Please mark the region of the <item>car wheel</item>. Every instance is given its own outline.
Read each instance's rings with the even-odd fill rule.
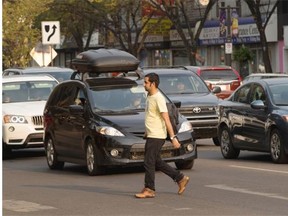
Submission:
[[[287,163],[288,161],[288,155],[285,154],[284,147],[283,143],[284,143],[278,130],[277,129],[273,129],[270,136],[270,149],[271,157],[273,161],[273,162],[278,163]]]
[[[46,141],[45,148],[47,163],[50,169],[63,169],[64,165],[64,162],[60,161],[58,161],[57,156],[57,154],[55,150],[53,139],[50,136]]]
[[[221,129],[220,134],[220,144],[221,152],[224,158],[229,159],[234,159],[238,157],[240,152],[240,150],[234,148],[231,140],[231,136],[228,127],[225,126]]]
[[[98,165],[97,164],[97,156],[96,147],[92,141],[90,139],[87,143],[86,148],[86,156],[87,170],[89,175],[91,176],[98,175],[102,173],[102,171]]]
[[[218,137],[213,137],[212,139],[215,146],[220,146],[220,143]]]
[[[3,149],[2,156],[3,160],[10,159],[12,158],[12,149],[7,148],[3,147]]]
[[[192,168],[194,164],[194,159],[192,160],[187,161],[175,162],[175,164],[177,168],[177,169],[182,170],[188,169],[192,169]]]

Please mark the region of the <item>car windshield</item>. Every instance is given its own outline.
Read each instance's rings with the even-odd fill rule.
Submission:
[[[57,85],[57,81],[24,81],[22,82],[15,82],[3,83],[2,86],[2,103],[27,102],[34,101],[47,100],[53,88]]]
[[[115,112],[139,110],[145,110],[146,93],[144,88],[141,84],[140,86],[128,88],[122,88],[100,89],[92,89],[92,96],[93,98],[92,105],[94,109],[94,112]]]
[[[270,88],[272,95],[272,97],[273,103],[279,106],[288,106],[288,84],[278,84],[276,85],[271,85]]]
[[[202,70],[200,76],[205,80],[221,80],[225,81],[232,80],[238,80],[238,79],[237,75],[232,71],[234,70]]]
[[[175,74],[171,75],[160,75],[160,81],[159,88],[167,94],[167,95],[172,94],[188,94],[201,93],[205,93],[209,92],[209,90],[203,80],[197,76],[185,75],[180,75]]]

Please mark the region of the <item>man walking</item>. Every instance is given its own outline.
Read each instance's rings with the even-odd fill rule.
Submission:
[[[144,87],[148,94],[146,104],[145,129],[146,129],[145,134],[146,141],[145,148],[145,156],[144,160],[145,174],[145,180],[144,189],[139,193],[134,196],[140,198],[155,198],[155,172],[156,168],[164,173],[173,179],[177,183],[179,188],[178,193],[180,196],[184,191],[186,186],[189,181],[189,177],[184,175],[179,171],[173,168],[161,159],[160,153],[163,145],[167,136],[167,130],[174,148],[180,148],[180,144],[174,132],[170,121],[165,99],[164,97],[158,89],[159,81],[159,76],[155,73],[150,73],[145,76],[144,81]]]

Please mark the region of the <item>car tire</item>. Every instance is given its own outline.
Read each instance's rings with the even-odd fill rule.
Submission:
[[[58,156],[56,151],[55,148],[53,139],[50,137],[49,136],[46,140],[45,145],[45,150],[47,163],[49,168],[53,170],[57,169],[58,170],[63,169],[64,165],[64,162],[60,161],[57,160]]]
[[[3,148],[2,152],[2,156],[3,160],[10,159],[12,158],[12,149],[6,147],[5,148],[3,144],[2,146],[2,150]]]
[[[215,146],[220,146],[220,142],[218,138],[219,137],[213,137],[212,139]]]
[[[102,174],[102,169],[98,166],[97,161],[97,149],[95,145],[92,140],[88,140],[86,146],[86,157],[87,171],[90,176],[94,176],[97,175]]]
[[[187,161],[175,162],[175,164],[177,168],[177,169],[182,170],[192,169],[192,168],[194,164],[194,159],[192,160]]]
[[[269,142],[271,158],[272,158],[273,162],[278,163],[287,163],[288,161],[288,156],[286,153],[285,155],[284,147],[283,143],[284,143],[282,138],[278,130],[276,129],[275,129],[271,131]]]
[[[232,140],[231,139],[231,135],[227,126],[225,126],[221,128],[219,140],[220,141],[220,145],[222,156],[226,159],[233,159],[238,158],[240,151],[239,149],[235,149],[233,146]]]

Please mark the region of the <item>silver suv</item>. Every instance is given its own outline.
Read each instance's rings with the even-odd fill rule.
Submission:
[[[55,67],[28,67],[26,68],[9,68],[3,71],[2,76],[19,75],[34,74],[48,74],[52,76],[58,80],[60,82],[64,81],[65,80],[69,80],[74,72],[75,71],[69,68]]]

